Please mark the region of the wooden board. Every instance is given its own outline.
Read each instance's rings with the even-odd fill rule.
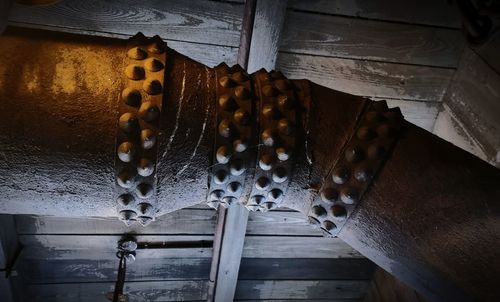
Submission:
[[[304,54],[379,61],[455,68],[458,64],[461,52],[464,46],[464,37],[460,30],[429,27],[367,20],[289,11],[286,19],[280,51],[289,53]]]
[[[395,107],[399,107],[405,119],[414,124],[428,131],[432,132],[439,110],[441,103],[439,102],[422,102],[390,99],[386,99],[387,104],[391,108]]]
[[[173,0],[166,1],[158,0],[139,2],[128,0],[106,1],[102,0],[92,1],[66,0],[50,6],[31,6],[14,5],[9,18],[10,22],[43,25],[58,30],[64,28],[97,33],[111,33],[127,35],[133,35],[140,31],[149,36],[159,35],[164,39],[238,47],[239,43],[243,8],[241,4],[215,2],[204,0],[189,1]]]
[[[42,216],[28,216],[22,215],[16,216],[17,233],[26,235],[31,234],[90,234],[121,234],[129,232],[136,234],[154,234],[173,235],[177,234],[194,235],[213,235],[215,226],[216,212],[208,208],[192,208],[175,211],[160,217],[146,228],[139,226],[126,227],[122,222],[114,218],[101,218],[97,217],[87,218],[69,218]],[[249,213],[249,220],[247,226],[247,234],[254,235],[283,235],[306,236],[322,236],[321,231],[312,227],[307,223],[306,218],[301,212],[284,211],[272,211],[265,213]]]
[[[310,237],[264,236],[246,236],[244,246],[243,257],[250,258],[361,258],[361,255],[341,240],[336,238]],[[19,235],[20,242],[26,247],[22,255],[28,259],[100,259],[116,253],[116,244],[121,237],[109,235]],[[139,251],[138,257],[155,258],[163,257],[180,258],[196,258],[211,257],[211,248],[205,247],[201,243],[199,248],[151,248]],[[137,242],[159,243],[163,242],[210,241],[213,236],[189,236],[137,235]]]
[[[451,69],[387,63],[306,55],[280,53],[277,64],[277,69],[282,71],[287,76],[295,79],[306,78],[321,85],[334,89],[353,94],[372,97],[399,99],[419,101],[440,101],[445,93],[454,71]]]
[[[372,278],[376,265],[367,259],[336,259],[286,258],[260,259],[252,258],[243,258],[241,262],[240,271],[238,277],[239,280],[289,280],[297,279],[304,280],[368,280]]]
[[[104,282],[115,282],[117,275],[117,271],[119,259],[110,254],[106,254],[100,259],[25,259],[20,270],[27,284],[67,283]],[[127,282],[132,281],[185,280],[208,280],[211,258],[167,258],[163,257],[145,258],[139,250],[137,260],[132,263],[127,263],[127,271],[126,278]]]
[[[339,15],[371,19],[394,21],[407,23],[431,25],[456,28],[460,28],[462,23],[458,9],[447,0],[416,0],[408,1],[388,0],[366,1],[338,0],[311,0],[307,1],[299,0],[290,0],[289,7],[297,10],[327,14]]]
[[[124,292],[129,296],[129,301],[139,302],[192,301],[200,301],[206,299],[207,281],[201,280],[195,280],[191,281],[183,280],[179,281],[172,280],[168,281],[136,282],[125,282]],[[31,285],[27,287],[28,301],[38,302],[36,301],[44,302],[48,301],[55,302],[69,302],[73,301],[84,302],[93,302],[108,301],[105,297],[106,294],[114,289],[114,282],[105,282],[101,283],[77,283],[55,284]]]
[[[500,75],[489,66],[476,54],[471,49],[466,49],[462,57],[459,68],[448,91],[445,101],[453,113],[464,126],[467,131],[479,142],[481,149],[485,150],[488,161],[500,166],[500,106],[499,102],[500,96]]]
[[[362,298],[369,282],[364,280],[320,280],[316,281],[282,280],[239,280],[236,292],[235,300],[242,299],[285,299],[289,300],[302,299],[323,299],[328,300],[333,298],[340,299],[358,299]]]

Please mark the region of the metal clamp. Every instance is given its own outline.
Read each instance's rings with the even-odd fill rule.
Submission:
[[[215,142],[213,164],[209,182],[210,187],[206,203],[217,210],[219,204],[227,208],[232,204],[246,197],[245,187],[248,169],[254,156],[254,151],[249,147],[254,145],[253,136],[254,123],[254,111],[252,81],[246,72],[238,64],[230,68],[223,63],[216,67],[217,132]]]
[[[286,192],[292,174],[293,162],[293,153],[295,149],[297,112],[296,107],[296,98],[292,83],[279,72],[273,71],[268,73],[264,70],[259,70],[256,75],[256,87],[260,101],[259,120],[260,129],[256,171],[250,197],[245,206],[251,211],[259,211],[266,212],[279,206]]]
[[[353,135],[345,147],[341,156],[330,171],[321,188],[319,194],[314,200],[308,216],[310,223],[321,228],[328,237],[336,237],[360,201],[376,174],[381,168],[385,159],[397,141],[403,118],[399,108],[388,109],[385,101],[371,102],[367,111],[360,121]]]
[[[160,127],[160,119],[162,108],[164,80],[166,61],[166,43],[158,36],[148,39],[141,32],[129,40],[127,47],[127,66],[125,70],[126,84],[120,95],[119,106],[119,115],[116,146],[115,166],[116,180],[115,193],[119,218],[128,226],[137,221],[144,226],[148,225],[155,217],[157,201],[156,190],[157,140]]]

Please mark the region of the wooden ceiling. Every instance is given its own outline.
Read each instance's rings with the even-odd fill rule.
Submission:
[[[432,132],[444,96],[457,67],[465,44],[460,28],[461,24],[458,13],[443,0],[397,1],[388,0],[372,1],[309,1],[289,0],[282,11],[272,11],[273,21],[284,20],[282,27],[264,49],[274,49],[276,69],[282,70],[289,78],[306,78],[334,89],[387,101],[392,106],[400,106],[406,119]],[[203,205],[167,214],[147,228],[136,227],[128,228],[114,218],[2,217],[4,228],[12,227],[23,247],[15,266],[12,295],[19,301],[24,294],[25,301],[106,301],[105,294],[113,289],[118,263],[115,255],[117,242],[125,233],[133,233],[141,243],[192,242],[193,248],[150,248],[137,250],[137,260],[128,266],[126,288],[131,301],[201,301],[207,299],[213,250],[211,246],[216,226],[216,212]],[[340,240],[323,238],[321,232],[310,227],[301,213],[279,209],[268,213],[250,213],[243,243],[234,299],[238,301],[362,301],[367,293],[376,266]],[[67,0],[53,6],[33,8],[15,5],[9,21],[13,25],[95,35],[126,38],[140,31],[148,35],[158,34],[167,41],[169,46],[211,67],[223,61],[231,65],[236,63],[243,16],[243,1],[103,1]],[[264,3],[258,10],[272,9],[273,5]],[[280,24],[263,24],[264,30]]]

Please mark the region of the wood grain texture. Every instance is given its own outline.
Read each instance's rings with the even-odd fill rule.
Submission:
[[[125,282],[124,291],[129,297],[129,301],[140,302],[191,301],[200,301],[206,299],[206,295],[207,281],[199,280],[188,281],[186,280],[177,281],[174,280],[170,281],[134,282]],[[108,301],[105,297],[106,293],[113,291],[114,286],[114,282],[104,282],[102,283],[79,283],[31,285],[27,287],[29,301],[36,301],[67,302],[71,301],[86,302]]]
[[[379,267],[375,272],[375,273],[366,296],[365,297],[364,302],[397,302],[401,301],[410,302],[426,302],[427,300],[411,288],[407,286]]]
[[[249,54],[248,66],[247,71],[252,73],[263,67],[264,69],[270,70],[274,69],[278,53],[278,49],[285,20],[286,10],[288,0],[258,0],[256,6],[255,17]]]
[[[280,51],[285,52],[367,60],[445,67],[457,67],[464,44],[464,38],[460,30],[438,28],[367,20],[289,11],[286,19]]]
[[[116,281],[118,262],[118,258],[110,254],[106,254],[100,259],[27,259],[22,264],[20,270],[24,277],[25,283],[30,284],[67,283],[102,282],[112,282]],[[145,258],[139,250],[137,261],[131,263],[127,263],[127,273],[126,278],[127,282],[136,281],[183,280],[208,280],[208,276],[210,268],[210,258],[167,258],[161,257]]]
[[[287,76],[294,79],[305,78],[324,86],[352,94],[373,97],[426,101],[441,101],[454,71],[449,69],[366,61],[317,56],[280,53],[277,63],[277,69],[282,71]]]
[[[61,28],[69,28],[78,29],[100,33],[114,33],[128,35],[133,35],[140,31],[149,36],[158,35],[168,40],[175,40],[237,47],[239,43],[239,33],[241,28],[242,14],[242,6],[238,4],[215,2],[203,0],[189,1],[171,0],[167,1],[155,0],[138,3],[130,0],[106,1],[100,0],[88,2],[89,1],[68,0],[49,6],[30,7],[21,5],[14,5],[9,20],[11,22],[37,24],[49,26],[57,30]]]
[[[298,10],[327,14],[340,15],[370,19],[394,21],[408,23],[431,25],[456,28],[460,28],[462,23],[458,9],[445,0],[415,0],[409,1],[387,0],[370,1],[356,0],[311,0],[307,1],[297,0],[291,0],[289,4],[290,8]]]
[[[343,299],[357,299],[362,298],[365,290],[370,282],[362,280],[327,280],[309,281],[287,280],[240,280],[236,291],[235,300],[242,299],[285,299],[289,300],[302,299],[328,299],[332,298]]]
[[[386,99],[389,108],[399,107],[405,119],[410,122],[428,131],[432,132],[439,110],[441,103],[439,102],[422,102],[402,100],[390,99]]]
[[[308,237],[266,236],[246,236],[243,251],[243,257],[250,258],[363,258],[360,254],[338,238]],[[28,259],[99,259],[116,253],[116,244],[121,236],[103,235],[21,235],[20,242],[25,246],[24,257]],[[211,257],[211,248],[201,243],[199,248],[152,248],[141,250],[141,257],[152,258],[166,257],[175,258],[198,258]],[[213,236],[180,236],[144,235],[137,235],[137,242],[159,243],[166,242],[170,243],[192,241],[211,240]]]
[[[336,259],[286,258],[256,259],[257,258],[243,258],[241,264],[238,279],[243,280],[291,280],[295,279],[306,280],[367,280],[371,279],[376,267],[372,262],[367,259]]]
[[[488,161],[500,166],[500,122],[500,75],[489,66],[475,53],[467,47],[464,51],[459,67],[451,85],[445,98],[445,102],[449,107],[453,113],[464,126],[469,133],[478,141],[481,147],[485,151]]]
[[[216,212],[212,209],[201,207],[178,210],[160,217],[146,228],[139,226],[126,227],[122,222],[114,218],[91,217],[87,218],[69,218],[45,216],[36,216],[20,215],[16,216],[17,233],[25,235],[32,234],[46,235],[51,234],[121,234],[129,232],[136,234],[151,234],[173,235],[177,234],[192,235],[213,235],[215,226]],[[322,236],[322,232],[309,225],[304,214],[299,212],[282,210],[283,211],[272,211],[265,213],[250,212],[246,233],[250,235],[283,235],[306,236]]]

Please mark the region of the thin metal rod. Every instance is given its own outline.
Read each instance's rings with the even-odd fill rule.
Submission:
[[[216,284],[221,253],[222,241],[224,234],[224,229],[227,211],[227,209],[219,206],[217,218],[217,223],[214,236],[213,247],[213,254],[210,273],[208,290],[207,301],[210,302],[214,301],[215,295]]]
[[[240,36],[240,43],[239,47],[237,63],[245,69],[247,69],[251,42],[252,38],[253,28],[255,17],[256,4],[257,0],[246,0],[245,2],[241,33]]]

